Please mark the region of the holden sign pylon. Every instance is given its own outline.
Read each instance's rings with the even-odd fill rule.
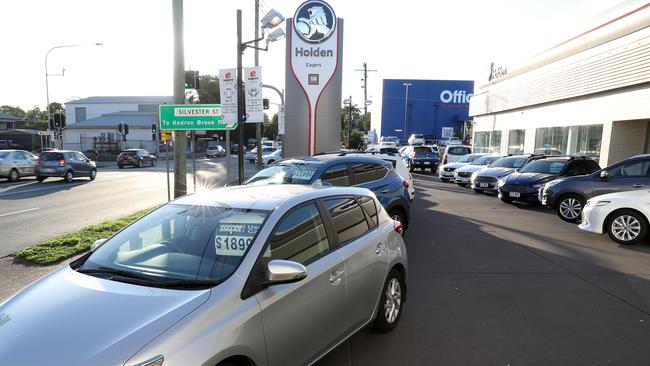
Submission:
[[[342,63],[343,20],[338,18],[330,5],[320,0],[309,0],[299,6],[293,18],[287,19],[287,58],[285,81],[286,95],[285,118],[285,140],[283,149],[286,156],[313,155],[323,152],[338,150],[340,146],[340,136]]]

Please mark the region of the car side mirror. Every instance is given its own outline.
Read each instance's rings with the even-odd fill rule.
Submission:
[[[100,246],[108,239],[104,238],[101,238],[103,239],[99,239],[94,242],[93,243],[90,248],[91,251],[93,251],[97,249]]]
[[[606,170],[602,170],[600,173],[600,178],[603,180],[608,180],[609,178],[609,172]]]
[[[272,260],[267,264],[266,273],[266,278],[265,285],[283,284],[297,282],[307,277],[307,269],[301,264],[293,261],[283,260]]]

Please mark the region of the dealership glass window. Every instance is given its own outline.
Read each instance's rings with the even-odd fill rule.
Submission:
[[[576,150],[576,154],[592,157],[599,157],[600,155],[601,146],[603,129],[603,125],[587,125],[585,126],[579,126],[577,138]]]
[[[556,155],[562,155],[567,154],[567,147],[569,131],[569,127],[553,127],[549,128],[536,128],[535,145],[535,154]]]
[[[487,131],[485,132],[476,132],[474,142],[474,153],[500,153],[501,137],[501,131]]]
[[[525,134],[525,130],[521,129],[522,130],[510,130],[508,138],[508,149],[507,154],[523,154],[524,150]]]

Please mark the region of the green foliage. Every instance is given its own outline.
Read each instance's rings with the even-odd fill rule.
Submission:
[[[364,133],[360,131],[353,131],[350,137],[350,144],[348,148],[353,149],[362,149],[364,146]]]
[[[203,76],[199,76],[199,80],[200,80],[198,92],[199,102],[203,104],[216,104],[220,103],[220,88],[218,80],[214,78],[210,77]]]
[[[61,103],[57,102],[51,102],[50,105],[50,113],[65,113],[65,109],[63,105]]]
[[[44,265],[51,265],[90,249],[91,244],[97,240],[109,237],[135,220],[143,216],[153,209],[146,209],[118,219],[106,221],[99,224],[87,226],[76,232],[64,235],[53,239],[47,240],[35,246],[19,251],[15,256],[35,264]]]
[[[3,105],[1,106],[0,107],[0,112],[11,115],[12,116],[17,118],[24,119],[26,118],[26,113],[22,108],[18,107],[14,107],[7,105]]]
[[[271,121],[263,124],[263,137],[265,137],[272,140],[275,140],[278,134],[278,116],[279,115],[275,114],[274,115],[271,120]],[[265,115],[265,120],[266,118],[266,113]]]
[[[341,130],[342,136],[341,141],[347,141],[348,135],[348,130],[350,114],[350,109],[352,113],[352,132],[356,131],[361,129],[360,122],[359,125],[355,124],[355,120],[361,120],[360,117],[361,112],[359,108],[355,105],[351,107],[346,105],[342,108],[341,121]]]
[[[28,120],[31,120],[35,122],[47,122],[47,111],[45,110],[41,111],[39,106],[34,106],[32,109],[26,112],[26,116]]]

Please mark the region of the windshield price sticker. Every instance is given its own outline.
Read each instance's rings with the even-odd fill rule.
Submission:
[[[293,179],[298,179],[309,180],[313,176],[314,172],[315,171],[309,170],[293,170],[291,174]]]
[[[215,239],[215,244],[216,254],[220,256],[243,256],[246,251],[251,244],[254,236],[260,228],[260,224],[228,223],[223,223],[219,225]]]

